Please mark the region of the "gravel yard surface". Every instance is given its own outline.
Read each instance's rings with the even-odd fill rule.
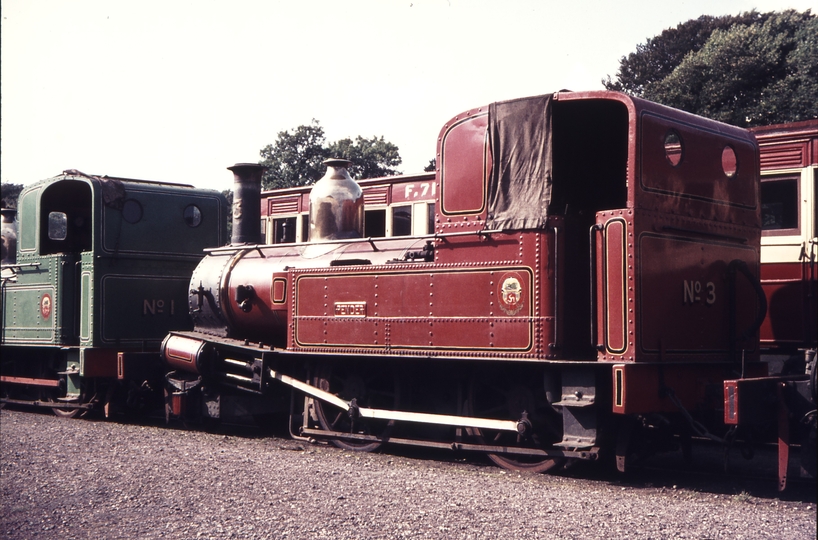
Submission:
[[[327,538],[339,539],[392,538],[754,538],[813,539],[817,536],[815,495],[775,496],[775,491],[756,488],[753,483],[729,484],[723,479],[710,489],[676,476],[639,476],[626,482],[611,475],[568,473],[562,476],[530,475],[503,471],[480,461],[439,460],[408,453],[353,453],[278,437],[251,437],[235,430],[217,433],[93,420],[70,420],[37,413],[4,410],[0,412],[0,537],[14,539],[53,538]]]

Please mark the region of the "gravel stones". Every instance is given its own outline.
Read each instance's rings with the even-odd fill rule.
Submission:
[[[0,537],[12,539],[53,538],[480,538],[816,538],[815,499],[785,500],[738,491],[729,494],[641,482],[625,484],[615,478],[601,479],[511,473],[480,462],[437,461],[398,454],[362,454],[275,437],[238,436],[233,432],[214,433],[92,420],[68,420],[37,413],[4,410],[0,412]]]

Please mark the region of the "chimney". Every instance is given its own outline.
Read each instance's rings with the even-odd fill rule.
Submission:
[[[252,163],[238,163],[228,168],[234,173],[232,218],[233,222],[231,245],[252,244],[262,244],[261,223],[261,178],[265,167],[261,165]]]

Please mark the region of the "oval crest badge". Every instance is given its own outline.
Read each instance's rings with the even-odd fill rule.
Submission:
[[[498,293],[500,309],[508,315],[515,315],[523,309],[524,305],[524,294],[522,281],[518,274],[506,274],[502,279],[499,285]]]
[[[40,303],[40,308],[41,316],[45,319],[49,319],[52,309],[52,301],[50,295],[46,293],[42,297]]]

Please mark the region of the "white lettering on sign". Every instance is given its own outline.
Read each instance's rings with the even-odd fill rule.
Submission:
[[[161,299],[143,299],[143,315],[151,315],[162,314],[166,312],[166,302]],[[175,315],[175,300],[170,300],[169,315]]]
[[[415,189],[416,184],[405,184],[405,197],[407,200],[413,198],[425,198],[428,196],[434,197],[436,192],[436,184],[433,182],[424,182],[417,185],[417,189]]]
[[[334,303],[334,313],[336,317],[366,317],[366,302],[348,302],[344,303]]]
[[[700,281],[692,280],[683,280],[684,292],[684,304],[691,304],[703,302],[708,305],[712,305],[716,302],[715,284],[712,282],[708,282],[703,286]]]

